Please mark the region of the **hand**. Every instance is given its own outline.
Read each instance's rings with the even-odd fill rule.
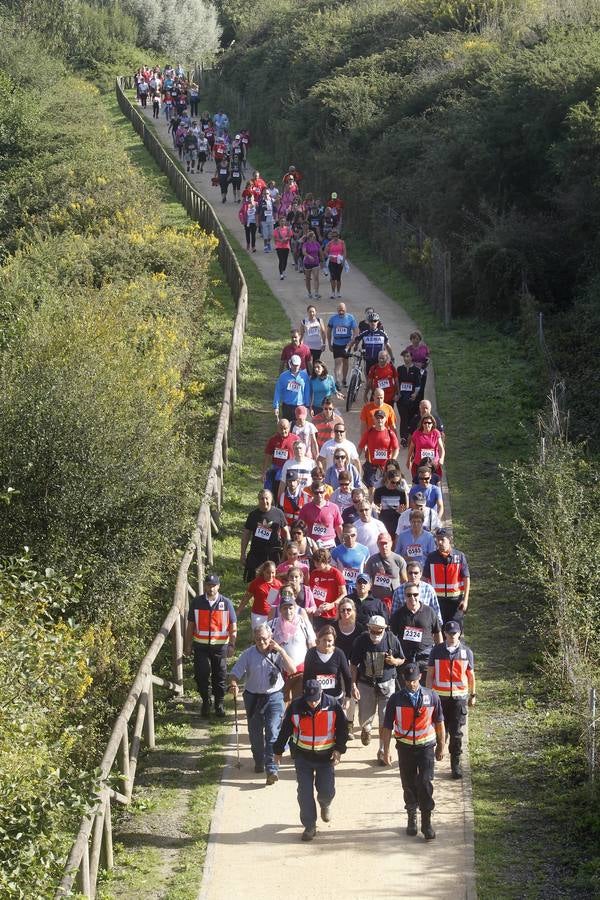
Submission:
[[[476,704],[476,697],[473,695],[469,697],[468,702],[468,707],[471,708],[475,706]]]
[[[274,640],[271,640],[268,647],[268,652],[279,652],[281,648],[279,646]]]
[[[360,699],[360,692],[358,687],[357,684],[353,684],[352,689],[352,697],[357,701],[361,700]]]
[[[398,666],[402,664],[403,660],[395,658],[394,656],[389,653],[385,655],[384,660],[385,663],[390,666]]]
[[[389,748],[386,750],[384,750],[383,755],[383,760],[384,762],[387,766],[391,766],[393,764],[392,755],[389,749]]]
[[[277,766],[280,766],[282,762],[282,754],[274,754],[274,761]]]
[[[231,682],[230,687],[229,689],[233,697],[237,697],[239,692],[238,686],[236,682]]]
[[[334,750],[332,756],[332,760],[334,767],[337,766],[340,761],[341,755],[339,751],[338,750]]]
[[[436,747],[435,753],[435,757],[437,761],[442,761],[444,757],[445,749],[445,748],[444,744],[439,745],[439,743]]]
[[[468,601],[462,600],[458,605],[458,609],[464,612],[466,612],[468,607]]]

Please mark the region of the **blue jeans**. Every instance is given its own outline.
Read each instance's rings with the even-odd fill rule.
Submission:
[[[318,801],[322,805],[330,805],[335,795],[335,779],[333,762],[329,759],[319,760],[312,760],[298,752],[294,758],[297,781],[297,795],[300,808],[300,819],[304,828],[312,828],[317,822],[317,813],[314,795],[314,787],[316,787]]]
[[[256,765],[264,766],[267,773],[277,773],[279,767],[274,763],[273,744],[279,733],[285,709],[282,690],[265,695],[259,695],[244,690],[243,698],[247,716],[249,736],[253,758]]]

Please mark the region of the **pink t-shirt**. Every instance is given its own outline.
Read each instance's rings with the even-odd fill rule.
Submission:
[[[276,574],[282,577],[286,575],[290,568],[298,568],[302,570],[304,578],[304,582],[308,584],[310,571],[308,562],[298,559],[294,562],[283,562],[278,565],[276,569]]]
[[[292,236],[292,229],[288,226],[281,227],[277,226],[274,230],[273,234],[275,243],[275,249],[290,249],[290,240]]]
[[[413,466],[418,466],[421,461],[426,458],[436,467],[439,463],[438,444],[442,434],[435,427],[428,435],[417,429],[411,436],[415,449]]]
[[[312,501],[303,507],[298,517],[307,525],[307,535],[313,538],[320,548],[329,548],[335,546],[336,529],[341,527],[343,523],[339,507],[328,500],[323,507],[319,507]]]

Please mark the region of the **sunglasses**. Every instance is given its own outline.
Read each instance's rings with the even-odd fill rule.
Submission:
[[[347,455],[343,454],[335,454],[334,457],[334,459],[345,459]]]

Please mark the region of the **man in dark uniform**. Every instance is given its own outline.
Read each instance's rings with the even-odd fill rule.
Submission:
[[[245,522],[241,540],[241,547],[240,560],[244,568],[244,580],[249,583],[256,575],[256,569],[264,562],[268,560],[279,563],[281,559],[281,552],[284,540],[289,540],[289,531],[283,511],[273,505],[273,496],[270,490],[264,489],[258,493],[258,507],[250,512]]]
[[[206,575],[203,583],[204,593],[195,597],[190,605],[184,647],[185,654],[189,656],[193,642],[194,652],[194,675],[202,701],[201,714],[204,718],[210,714],[211,702],[211,679],[215,705],[215,712],[218,717],[225,717],[225,712],[223,702],[225,694],[227,677],[227,657],[233,655],[237,634],[237,620],[235,611],[231,600],[219,593],[220,578],[217,574]]]
[[[443,759],[445,746],[445,734],[443,713],[440,698],[433,690],[421,687],[419,666],[409,662],[403,669],[404,687],[391,696],[387,704],[382,732],[384,762],[388,765],[392,764],[390,745],[392,734],[396,740],[400,773],[408,819],[406,834],[414,837],[417,833],[417,808],[421,809],[421,830],[426,840],[433,840],[436,835],[431,823],[431,814],[434,808],[433,791],[434,763]]]
[[[275,761],[279,765],[286,745],[290,737],[298,785],[297,795],[300,808],[300,818],[304,829],[302,840],[311,841],[316,833],[317,812],[314,796],[315,787],[323,821],[330,822],[330,807],[335,794],[335,779],[334,770],[346,748],[348,737],[348,726],[346,717],[339,703],[333,698],[323,693],[320,683],[315,679],[308,679],[304,686],[304,696],[291,702],[287,710],[278,736],[273,746]]]

